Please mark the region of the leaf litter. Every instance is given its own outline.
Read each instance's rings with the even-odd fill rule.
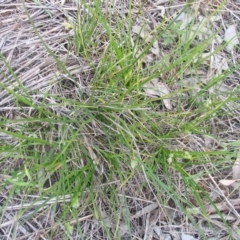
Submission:
[[[172,106],[170,98],[165,98],[170,94],[170,90],[167,85],[160,82],[158,78],[156,78],[148,82],[143,86],[144,88],[145,93],[153,97],[159,96],[163,98],[163,102],[165,106],[168,110],[171,110],[172,108]]]
[[[232,52],[235,46],[239,45],[239,34],[236,29],[236,27],[233,23],[233,25],[230,25],[226,30],[224,36],[224,40],[227,44],[226,49],[228,52]]]

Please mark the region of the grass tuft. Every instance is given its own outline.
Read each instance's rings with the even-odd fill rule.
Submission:
[[[200,36],[207,26],[211,23],[210,18],[218,14],[221,6],[215,10],[193,32],[193,28],[198,20],[199,8],[194,11],[191,4],[173,14],[168,7],[161,21],[150,24],[145,11],[146,3],[138,4],[130,0],[122,13],[115,4],[96,0],[90,2],[82,0],[78,2],[76,20],[69,23],[73,32],[73,39],[66,45],[74,47],[67,50],[67,55],[83,60],[88,67],[81,76],[85,81],[78,81],[66,64],[47,44],[31,16],[27,4],[25,10],[33,30],[49,55],[56,61],[57,71],[52,76],[50,88],[40,93],[25,86],[5,56],[1,53],[4,68],[3,74],[17,83],[12,85],[5,81],[0,82],[1,90],[11,97],[10,114],[1,107],[0,137],[1,191],[5,194],[1,210],[1,223],[9,210],[16,211],[15,222],[24,222],[24,227],[35,218],[40,222],[42,216],[49,215],[43,236],[48,239],[87,239],[91,234],[102,239],[136,239],[148,239],[146,235],[146,214],[150,218],[150,213],[142,214],[138,212],[150,204],[157,203],[158,210],[158,222],[162,221],[168,226],[185,224],[194,229],[195,234],[202,239],[210,239],[210,234],[218,236],[218,225],[210,216],[207,206],[211,204],[220,217],[225,236],[234,239],[235,233],[217,204],[224,198],[221,194],[214,198],[212,189],[208,184],[220,180],[231,168],[237,155],[236,151],[237,147],[227,141],[228,119],[234,118],[238,113],[238,87],[224,91],[220,89],[226,80],[235,73],[237,66],[231,66],[228,70],[211,75],[206,69],[213,56],[221,54],[227,44],[211,49],[218,32],[205,38]],[[156,80],[169,89],[169,93],[152,95],[147,93],[146,86]],[[13,224],[9,236],[21,237],[17,225]],[[192,19],[184,28],[180,19],[183,13]]]

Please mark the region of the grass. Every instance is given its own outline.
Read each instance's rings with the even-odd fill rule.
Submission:
[[[212,42],[216,35],[199,40],[201,29],[209,24],[209,20],[192,34],[191,29],[193,23],[180,30],[181,22],[177,22],[177,18],[181,13],[173,17],[167,13],[160,23],[148,30],[145,38],[141,37],[148,25],[143,12],[143,5],[136,10],[130,0],[125,14],[113,14],[110,10],[104,12],[101,1],[96,0],[90,5],[81,0],[76,22],[69,22],[69,26],[73,29],[74,39],[67,45],[73,47],[68,50],[86,61],[90,69],[88,81],[81,86],[57,55],[50,48],[38,32],[35,21],[31,20],[32,27],[49,53],[58,63],[58,72],[55,77],[60,80],[54,83],[52,89],[41,94],[24,86],[5,57],[1,55],[8,73],[4,77],[11,76],[16,82],[16,86],[9,86],[4,81],[0,87],[12,97],[14,109],[12,118],[6,112],[2,113],[0,126],[3,137],[0,144],[1,176],[3,180],[0,186],[6,197],[2,203],[2,222],[9,207],[14,205],[18,211],[15,217],[15,223],[9,231],[9,240],[19,237],[17,222],[33,224],[33,218],[39,219],[48,213],[49,219],[42,234],[47,239],[86,239],[92,234],[97,239],[123,239],[124,234],[131,239],[148,239],[144,232],[139,231],[140,225],[145,226],[145,215],[135,219],[131,216],[152,202],[158,203],[163,214],[162,221],[169,225],[188,224],[194,229],[194,236],[203,239],[209,239],[210,235],[219,236],[217,222],[211,219],[205,205],[210,204],[214,206],[222,221],[225,236],[233,240],[236,235],[231,226],[217,206],[218,200],[212,199],[212,188],[206,185],[210,178],[218,180],[226,171],[230,171],[237,155],[236,148],[228,147],[227,138],[220,134],[225,131],[214,125],[221,119],[230,118],[237,113],[231,106],[237,106],[238,97],[232,91],[226,92],[209,91],[232,75],[238,66],[233,66],[228,70],[205,81],[202,80],[201,70],[206,68],[206,63],[213,55],[221,52],[227,44],[219,45],[215,50],[211,51]],[[157,78],[171,90],[168,95],[150,96],[144,91],[146,83]],[[163,44],[157,55],[152,54],[153,45],[157,39]],[[136,25],[141,26],[139,34],[133,34],[132,28]],[[172,108],[167,110],[164,100],[170,100]],[[201,213],[195,214],[191,211],[199,207]],[[207,57],[201,58],[206,51],[212,53]],[[191,81],[197,79],[193,84],[185,81],[187,77]],[[182,12],[190,11],[188,5]],[[212,15],[218,14],[220,7]],[[212,142],[208,147],[207,141]]]

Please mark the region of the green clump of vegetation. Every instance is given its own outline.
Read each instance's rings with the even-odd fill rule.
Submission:
[[[81,70],[80,78],[85,81],[77,80],[66,64],[48,45],[39,32],[34,21],[30,18],[31,24],[37,36],[57,65],[57,71],[52,78],[52,88],[41,94],[24,86],[3,54],[0,54],[9,74],[16,82],[15,86],[9,86],[5,82],[0,83],[0,87],[11,96],[14,116],[10,118],[6,111],[1,117],[0,130],[2,137],[0,144],[1,162],[2,189],[9,189],[1,211],[6,212],[13,199],[18,199],[19,211],[18,219],[29,219],[40,212],[45,213],[50,212],[55,220],[52,229],[48,231],[48,237],[53,238],[58,230],[64,236],[74,240],[77,232],[83,240],[86,236],[81,222],[92,217],[103,230],[104,239],[121,239],[125,234],[134,239],[137,217],[133,215],[141,209],[133,206],[138,198],[143,209],[147,203],[154,202],[161,206],[164,222],[182,223],[188,218],[198,235],[207,239],[207,234],[197,221],[204,221],[213,233],[217,234],[216,223],[209,216],[208,203],[217,209],[217,201],[211,197],[212,191],[206,183],[231,168],[237,155],[224,138],[220,123],[233,116],[236,112],[238,88],[220,91],[221,85],[236,70],[236,66],[232,66],[227,70],[211,76],[207,73],[209,63],[213,57],[225,49],[226,43],[219,44],[218,48],[212,49],[212,45],[217,33],[204,37],[206,27],[211,23],[209,19],[195,27],[199,12],[190,12],[189,6],[174,14],[167,11],[155,25],[149,24],[143,4],[135,7],[130,0],[125,12],[116,12],[110,5],[103,9],[102,1],[96,0],[90,4],[81,0],[77,7],[78,11],[75,20],[65,23],[66,31],[73,31],[73,38],[67,42],[68,56],[73,55],[84,62],[86,69]],[[230,237],[235,235],[221,212],[216,210]],[[183,13],[192,19],[184,26]],[[217,14],[219,9],[216,9],[209,18]]]

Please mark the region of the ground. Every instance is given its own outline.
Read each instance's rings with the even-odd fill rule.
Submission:
[[[177,239],[185,240],[206,239],[240,239],[240,206],[239,189],[240,169],[239,138],[240,134],[239,87],[239,40],[240,2],[232,0],[203,0],[175,1],[161,0],[157,1],[69,0],[0,0],[0,180],[0,239]]]

